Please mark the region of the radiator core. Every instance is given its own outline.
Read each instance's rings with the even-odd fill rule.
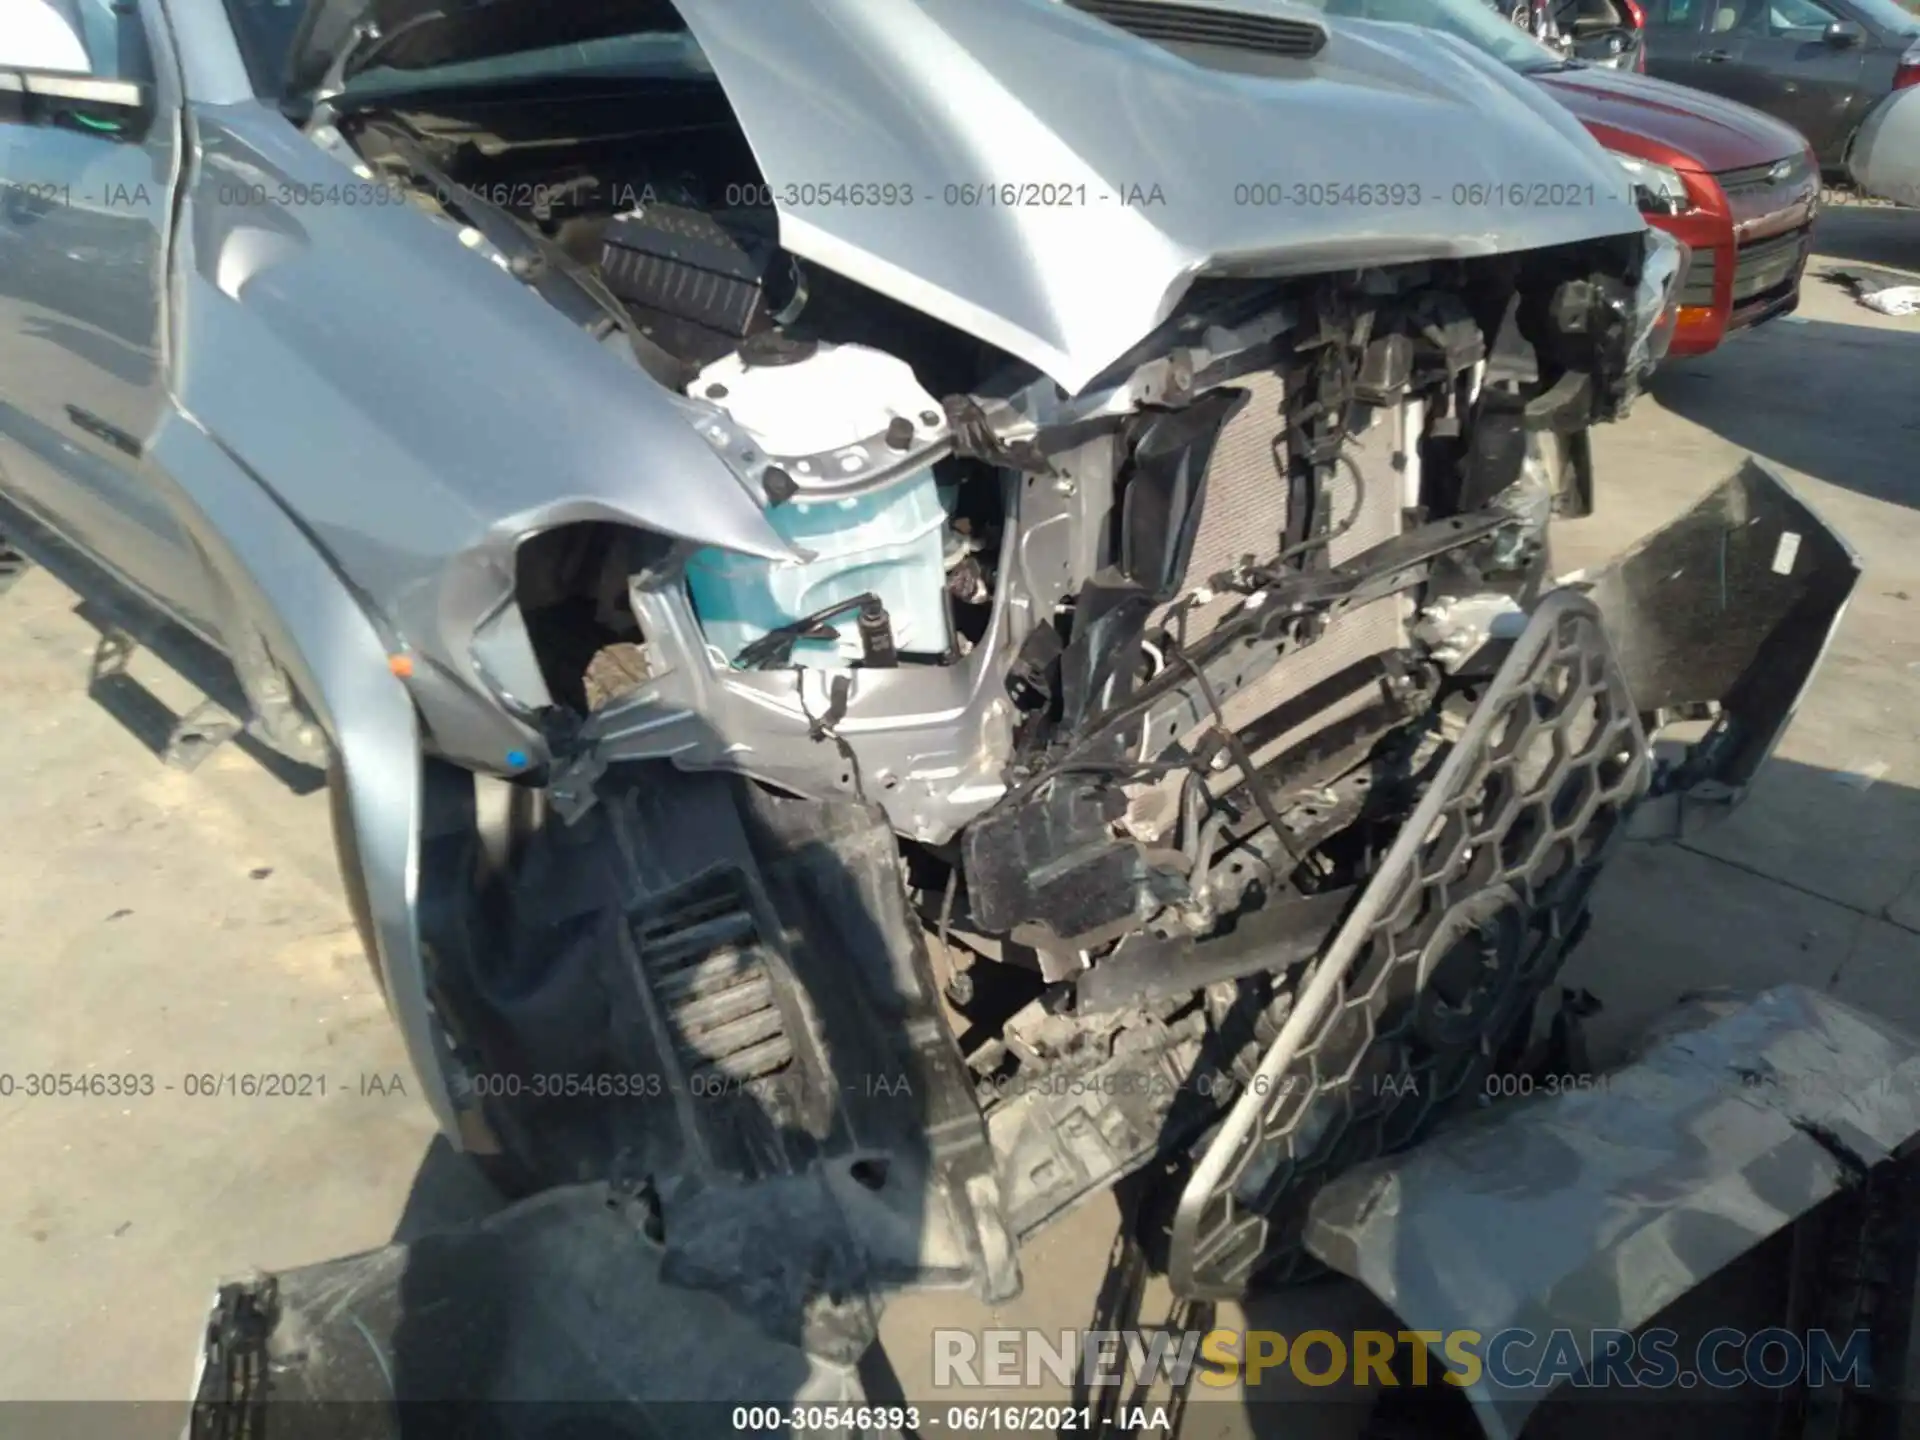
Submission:
[[[1279,374],[1265,371],[1235,383],[1251,396],[1222,432],[1207,469],[1204,504],[1186,576],[1189,591],[1248,555],[1267,561],[1280,553],[1289,495],[1283,413],[1284,385]],[[1341,616],[1323,636],[1221,698],[1228,723],[1237,731],[1298,692],[1371,657],[1407,646],[1413,605],[1410,595],[1384,598]],[[1364,483],[1343,463],[1329,486],[1332,524],[1337,527],[1360,507],[1352,527],[1329,546],[1330,560],[1337,565],[1399,534],[1402,527],[1402,476],[1395,457],[1410,451],[1417,437],[1407,435],[1405,408],[1375,411],[1355,406],[1347,452]],[[1188,611],[1182,644],[1203,638],[1237,607],[1240,598],[1228,594]],[[1364,691],[1262,749],[1276,752],[1364,705],[1373,697]],[[1171,604],[1155,615],[1155,624],[1166,620]]]

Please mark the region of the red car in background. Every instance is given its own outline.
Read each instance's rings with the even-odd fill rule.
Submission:
[[[1306,0],[1329,15],[1410,24],[1447,33],[1546,86],[1623,165],[1648,222],[1684,241],[1693,250],[1670,354],[1697,355],[1712,351],[1728,335],[1795,309],[1820,196],[1820,167],[1798,131],[1748,106],[1627,70],[1589,64],[1551,50],[1480,0]]]
[[[1645,76],[1599,68],[1579,68],[1538,77],[1629,170],[1647,220],[1693,248],[1670,354],[1697,355],[1713,350],[1728,335],[1795,309],[1821,193],[1820,171],[1811,149],[1797,131],[1747,106]]]

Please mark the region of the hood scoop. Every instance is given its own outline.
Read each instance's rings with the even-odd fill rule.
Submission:
[[[1167,3],[1162,0],[1064,0],[1071,8],[1145,40],[1165,45],[1212,45],[1289,59],[1310,59],[1318,55],[1328,39],[1326,31],[1316,23],[1306,20],[1243,13],[1204,5]]]

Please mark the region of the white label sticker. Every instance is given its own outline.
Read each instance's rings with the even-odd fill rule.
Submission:
[[[1777,544],[1771,567],[1775,573],[1783,576],[1791,574],[1802,538],[1798,533],[1789,531],[1782,534]]]

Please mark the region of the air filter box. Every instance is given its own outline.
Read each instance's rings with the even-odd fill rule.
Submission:
[[[792,261],[778,245],[772,213],[743,210],[708,211],[686,206],[650,203],[636,211],[611,218],[602,236],[600,270],[605,285],[632,310],[644,333],[669,352],[702,366],[733,351],[742,339],[772,326],[773,316],[794,299],[799,279]]]

